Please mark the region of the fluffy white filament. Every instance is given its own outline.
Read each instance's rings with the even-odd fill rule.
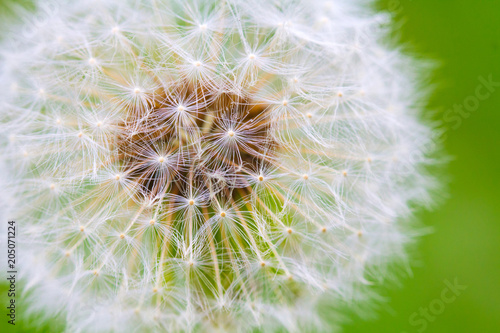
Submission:
[[[418,120],[419,93],[415,84],[414,63],[399,52],[382,46],[384,15],[371,14],[365,1],[271,0],[103,0],[58,2],[43,0],[37,15],[31,14],[0,43],[1,170],[3,220],[16,219],[20,226],[21,268],[31,312],[64,318],[68,332],[175,332],[212,331],[245,332],[250,330],[305,332],[331,331],[341,321],[334,312],[347,302],[355,307],[371,295],[366,286],[390,276],[388,265],[405,257],[405,246],[415,234],[407,226],[413,204],[426,202],[433,182],[423,168],[429,163],[430,129]]]

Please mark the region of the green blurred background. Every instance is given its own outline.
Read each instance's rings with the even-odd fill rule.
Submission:
[[[456,105],[471,103],[480,83],[479,76],[486,78],[491,74],[494,82],[500,82],[500,0],[381,0],[378,7],[393,12],[397,38],[418,54],[434,59],[440,63],[439,69],[432,74],[432,84],[437,86],[429,104],[429,109],[438,111],[434,118],[443,121],[447,132],[445,150],[453,159],[446,170],[450,180],[447,200],[434,211],[419,214],[425,225],[434,227],[434,232],[420,240],[416,265],[413,266],[413,277],[404,280],[402,288],[390,290],[388,303],[379,313],[379,318],[372,321],[356,321],[347,327],[346,333],[371,332],[425,332],[432,333],[455,332],[500,332],[500,86],[467,117],[448,122],[444,115]],[[468,288],[454,301],[445,305],[443,312],[437,315],[430,313],[434,321],[427,320],[427,328],[420,321],[417,326],[410,323],[409,317],[432,304],[436,313],[441,311],[438,303],[445,285],[444,280],[452,282],[456,279]]]
[[[413,265],[413,276],[405,278],[400,287],[389,288],[385,294],[389,301],[378,310],[378,318],[371,320],[354,319],[345,329],[346,333],[370,332],[399,333],[426,332],[430,333],[457,332],[500,332],[500,103],[500,85],[471,112],[467,111],[462,115],[449,111],[447,119],[444,115],[455,106],[472,103],[478,87],[482,85],[479,76],[500,83],[500,0],[380,0],[377,7],[394,14],[394,36],[413,53],[436,60],[441,65],[432,74],[431,84],[435,86],[428,110],[437,111],[433,119],[443,122],[446,132],[445,151],[453,158],[445,173],[449,179],[448,197],[444,203],[433,211],[420,213],[419,218],[428,226],[432,226],[435,232],[421,238]],[[452,283],[456,280],[467,287],[453,302],[445,303],[439,301],[446,287],[445,280]],[[0,332],[58,332],[57,328],[47,326],[28,329],[19,324],[14,331],[7,325],[3,310],[0,322]],[[434,307],[434,313],[430,310],[428,319],[419,313],[421,308]],[[2,309],[6,297],[4,288],[0,288]],[[17,320],[21,325],[23,316],[21,305]]]

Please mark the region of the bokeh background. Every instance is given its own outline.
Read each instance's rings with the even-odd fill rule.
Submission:
[[[346,333],[371,332],[391,332],[463,333],[476,332],[481,333],[500,332],[500,86],[472,112],[466,111],[458,120],[448,121],[458,113],[445,113],[457,106],[471,103],[481,82],[479,77],[487,78],[491,75],[494,81],[500,83],[500,0],[383,0],[378,2],[378,7],[394,13],[394,35],[413,52],[436,60],[440,67],[431,74],[434,90],[428,109],[437,111],[433,118],[442,122],[446,131],[445,150],[452,159],[447,168],[446,173],[449,183],[447,191],[449,197],[435,211],[419,214],[425,225],[433,227],[434,231],[420,240],[413,270],[413,277],[405,278],[402,288],[391,289],[386,296],[390,299],[374,321],[355,321],[346,329]],[[436,301],[446,287],[444,280],[453,282],[454,278],[467,287],[455,301],[445,305],[444,311],[427,324],[425,330],[423,324],[414,325],[410,324],[410,316],[433,303],[435,310],[440,310]]]
[[[418,56],[435,60],[440,66],[429,75],[433,93],[428,105],[429,114],[446,129],[444,147],[451,160],[443,173],[447,186],[447,199],[433,211],[419,213],[419,217],[425,225],[433,228],[433,232],[421,238],[412,262],[412,275],[403,278],[400,286],[389,286],[382,291],[387,300],[379,309],[377,318],[368,320],[354,317],[346,327],[345,333],[385,332],[409,333],[416,332],[441,333],[500,332],[500,5],[500,0],[378,0],[376,8],[393,13],[393,37],[409,52]],[[23,304],[19,304],[16,329],[8,325],[4,310],[0,311],[0,332],[59,332],[62,328],[55,322],[27,327],[23,322]],[[450,303],[440,302],[447,281],[455,282],[468,287]],[[489,91],[489,97],[473,105],[477,89],[486,94],[481,78],[499,83]],[[3,284],[0,288],[0,308],[5,309],[6,289]],[[2,5],[7,0],[0,0],[0,21],[9,15]],[[452,111],[462,106],[465,110],[462,114]],[[427,319],[421,312],[430,307]]]

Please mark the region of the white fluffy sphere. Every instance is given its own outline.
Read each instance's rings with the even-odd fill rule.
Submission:
[[[26,284],[25,294],[32,312],[63,318],[68,332],[176,332],[209,331],[246,332],[250,330],[304,332],[330,331],[342,321],[331,312],[347,303],[357,305],[371,297],[368,285],[390,276],[389,264],[405,257],[405,246],[416,234],[408,224],[413,205],[426,202],[434,181],[424,171],[430,160],[432,130],[419,120],[420,99],[415,62],[383,44],[385,15],[373,14],[365,1],[339,0],[157,0],[43,1],[0,43],[1,183],[7,194],[2,202],[3,217],[19,221],[20,271]]]

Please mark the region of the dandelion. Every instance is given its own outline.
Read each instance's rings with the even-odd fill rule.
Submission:
[[[53,4],[57,11],[48,17],[46,24],[35,24],[34,14],[25,14],[24,22],[2,40],[0,66],[1,144],[0,181],[7,195],[0,200],[4,217],[19,220],[22,264],[19,270],[26,285],[24,293],[33,314],[64,317],[67,332],[178,332],[209,331],[248,332],[253,330],[302,332],[331,331],[342,323],[337,313],[349,304],[360,309],[372,293],[368,285],[391,278],[389,264],[405,260],[405,248],[415,234],[409,226],[413,205],[427,203],[434,181],[425,168],[432,162],[429,142],[432,130],[418,119],[418,100],[424,97],[419,91],[414,61],[383,44],[385,15],[364,9],[364,2],[305,0],[256,1],[188,0],[135,1],[96,0]]]

